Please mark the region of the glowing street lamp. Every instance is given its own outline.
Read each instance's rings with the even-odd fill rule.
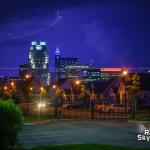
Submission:
[[[44,87],[41,87],[40,90],[42,93],[44,91]]]
[[[37,105],[37,107],[40,111],[41,108],[45,108],[46,107],[46,103],[44,102],[39,102]]]
[[[33,91],[33,87],[30,87],[30,91]]]
[[[76,85],[80,85],[80,80],[76,80],[75,83]]]
[[[53,85],[52,88],[55,89],[58,87],[55,85]]]
[[[128,77],[127,74],[128,76],[128,71],[126,70],[123,71],[123,76],[125,76],[125,106],[124,104],[125,108],[125,114],[127,111],[127,100],[126,93],[127,95],[126,90],[126,78]]]
[[[128,71],[126,70],[125,71],[124,69],[123,74],[125,77],[128,73]]]
[[[9,84],[13,87],[15,84],[16,83],[12,82]]]
[[[38,120],[40,117],[41,113],[41,109],[42,109],[46,107],[46,103],[42,102],[40,102],[37,104],[38,112]]]
[[[4,86],[4,90],[7,90],[9,88],[6,86]]]
[[[25,76],[25,79],[29,79],[30,77],[29,73],[28,75],[27,73]]]

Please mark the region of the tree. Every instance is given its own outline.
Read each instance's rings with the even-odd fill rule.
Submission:
[[[55,93],[57,97],[58,98],[63,99],[63,95],[61,90],[62,89],[58,88],[56,89],[56,93]]]
[[[83,86],[82,85],[81,90],[79,97],[80,100],[84,100],[89,101],[90,99],[90,91],[85,88],[87,87]]]
[[[129,92],[130,97],[133,99],[137,99],[140,93],[140,76],[138,74],[134,74],[129,80],[129,86],[128,84],[127,88]]]
[[[140,92],[140,76],[137,74],[133,74],[135,75],[131,75],[133,76],[129,78],[128,82],[127,89],[129,96],[132,101],[134,112],[135,114],[136,112],[136,106],[137,102]]]
[[[18,82],[17,87],[17,92],[21,98],[25,99],[27,104],[27,113],[29,110],[29,108],[28,104],[29,106],[30,96],[30,86],[32,81],[32,77],[31,79],[22,80]]]
[[[21,132],[21,130],[23,126],[23,118],[22,113],[18,106],[13,103],[13,102],[9,100],[5,101],[2,99],[0,99],[0,149],[2,150],[6,150],[10,148],[14,147],[17,142],[17,135],[20,130]]]
[[[52,96],[51,101],[54,108],[54,117],[57,118],[58,118],[58,116],[61,112],[61,110],[60,109],[63,104],[63,94],[61,89],[59,88],[57,88],[54,95]]]

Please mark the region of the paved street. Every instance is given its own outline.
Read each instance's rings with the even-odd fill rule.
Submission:
[[[57,144],[64,144],[85,143],[92,143],[109,144],[125,146],[144,147],[150,147],[150,142],[138,142],[137,139],[137,130],[138,124],[134,123],[128,123],[124,121],[110,121],[90,120],[86,120],[82,119],[84,120],[73,120],[55,121],[48,124],[42,125],[25,125],[24,128],[20,134],[19,137],[24,147],[29,148],[40,145]],[[146,127],[150,127],[150,124],[146,124]]]

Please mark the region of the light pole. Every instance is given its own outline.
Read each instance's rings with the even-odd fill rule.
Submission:
[[[127,113],[127,100],[126,93],[127,95],[126,90],[126,78],[128,74],[128,71],[126,70],[123,71],[123,75],[125,78],[125,113]]]
[[[37,105],[38,113],[38,120],[40,120],[41,112],[42,108],[45,108],[46,106],[46,104],[45,103],[40,101]]]
[[[90,82],[91,90],[91,94],[92,92],[91,97],[91,119],[94,119],[94,115],[95,107],[95,99],[94,86],[93,81],[91,84]]]
[[[13,100],[16,102],[15,91],[15,83],[13,81],[10,83],[12,95]]]
[[[42,94],[43,94],[45,89],[43,88],[45,87],[40,87],[40,99],[37,105],[38,111],[38,121],[40,118],[41,114],[41,110],[46,107],[46,103],[42,101]],[[30,87],[30,91],[34,90],[33,89],[33,87]]]
[[[42,95],[44,92],[44,87],[41,87],[40,90],[40,102],[41,100]]]
[[[56,100],[54,102],[54,117],[57,118],[58,116],[58,97],[56,95]],[[55,90],[55,96],[57,92],[57,90],[59,87],[55,84],[52,85],[53,90]]]
[[[51,86],[53,87],[51,88],[56,89],[57,87],[57,85],[55,84]]]
[[[28,90],[27,94],[28,93],[26,98],[27,98],[26,104],[27,106],[27,114],[29,111],[29,88]],[[24,76],[25,80],[24,78],[25,82],[27,81],[32,77],[28,74],[27,74]]]
[[[4,86],[4,91],[5,91],[9,88],[7,86]]]
[[[65,103],[66,103],[67,99],[66,100],[67,96],[65,92],[65,90],[63,90],[63,95]]]
[[[27,73],[25,76],[25,79],[29,79],[30,77],[29,73],[28,75]]]
[[[75,84],[77,87],[77,99],[78,97],[79,91],[79,87],[81,83],[81,81],[80,80],[77,80],[76,79]]]
[[[4,89],[4,98],[6,96],[6,92],[8,89],[8,88],[5,84]]]
[[[30,92],[34,91],[33,90],[33,87],[30,87]]]
[[[73,103],[74,101],[74,95],[72,87],[70,88],[71,94],[71,99]]]

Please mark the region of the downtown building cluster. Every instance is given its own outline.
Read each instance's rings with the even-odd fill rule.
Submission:
[[[34,78],[36,80],[43,86],[49,86],[51,82],[56,82],[62,79],[74,78],[82,80],[84,82],[94,82],[103,80],[106,81],[113,77],[120,76],[122,75],[123,69],[119,68],[95,68],[93,63],[92,61],[88,64],[82,64],[80,63],[78,58],[76,57],[62,57],[61,53],[58,46],[56,47],[55,56],[55,64],[54,69],[50,74],[49,65],[49,59],[48,50],[45,42],[37,42],[33,41],[35,42],[31,42],[31,46],[29,50],[28,63],[23,65],[20,65],[19,70],[19,77],[24,78],[26,74],[28,74]]]
[[[90,100],[94,99],[98,101],[103,97],[103,102],[106,103],[124,104],[127,99],[127,94],[125,76],[123,75],[131,75],[135,72],[129,72],[129,70],[122,68],[105,68],[95,67],[92,61],[88,64],[81,64],[77,57],[66,57],[62,56],[61,52],[58,46],[56,47],[54,59],[55,61],[54,65],[54,69],[50,71],[49,64],[50,66],[48,50],[47,46],[45,42],[35,42],[34,40],[31,44],[28,55],[28,62],[25,64],[19,66],[19,76],[15,77],[0,77],[0,92],[3,96],[10,95],[14,99],[20,99],[19,102],[26,102],[27,98],[25,93],[28,93],[30,96],[30,101],[35,102],[33,101],[39,100],[38,96],[45,92],[50,96],[56,94],[56,90],[60,90],[62,95],[65,102],[70,102],[77,101],[82,90],[85,89],[90,93]],[[144,74],[140,71],[141,81],[141,87],[140,91],[141,99],[143,99],[144,105],[149,105],[150,92],[149,81],[149,73]]]

